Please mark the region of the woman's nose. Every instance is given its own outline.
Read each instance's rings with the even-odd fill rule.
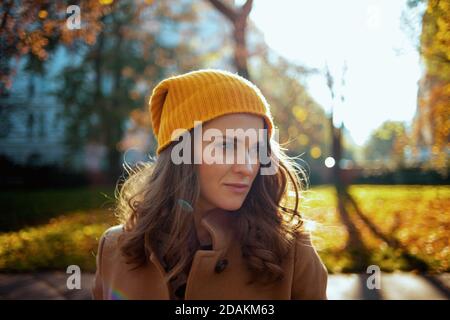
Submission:
[[[240,154],[240,157],[238,156],[234,164],[233,163],[233,168],[234,172],[243,174],[247,175],[251,175],[253,174],[254,166],[256,163],[252,163],[255,161],[249,152],[250,151],[246,151],[245,154]]]

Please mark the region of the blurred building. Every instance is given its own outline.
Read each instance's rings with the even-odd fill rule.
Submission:
[[[26,62],[23,58],[17,68],[17,72],[13,79],[13,84],[9,91],[0,96],[0,113],[1,117],[0,128],[0,155],[8,158],[15,163],[23,165],[64,165],[66,150],[64,143],[64,133],[65,129],[64,120],[58,115],[62,107],[51,93],[56,87],[55,74],[70,60],[62,48],[46,66],[48,71],[41,76],[31,74],[25,70]]]
[[[104,167],[104,158],[106,154],[106,147],[98,144],[90,144],[76,152],[69,150],[66,141],[66,121],[62,114],[64,107],[54,94],[59,84],[58,76],[65,66],[76,63],[82,57],[70,53],[63,47],[59,47],[45,64],[45,70],[40,76],[28,71],[26,58],[22,59],[18,64],[12,83],[12,87],[0,97],[0,157],[5,158],[15,164],[28,167],[51,166],[74,172],[86,172],[101,171]]]

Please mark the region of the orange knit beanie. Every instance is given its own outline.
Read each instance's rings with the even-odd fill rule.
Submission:
[[[269,136],[272,137],[273,123],[269,105],[260,91],[253,83],[238,75],[227,71],[212,69],[203,69],[176,76],[170,77],[160,82],[153,90],[149,105],[153,130],[158,142],[157,155],[173,141],[172,132],[177,129],[191,130],[194,126],[194,121],[200,121],[205,122],[226,114],[235,113],[249,113],[262,116],[266,122]]]

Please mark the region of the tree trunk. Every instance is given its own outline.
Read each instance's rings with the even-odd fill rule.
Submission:
[[[234,64],[238,74],[250,81],[250,77],[247,64],[248,54],[246,39],[246,30],[248,17],[252,8],[253,0],[247,0],[243,6],[237,9],[231,8],[220,0],[209,0],[210,3],[223,15],[232,23],[233,27],[234,49]]]
[[[121,153],[117,148],[117,144],[121,137],[122,131],[121,129],[123,120],[121,116],[120,108],[122,108],[120,99],[121,89],[122,74],[121,72],[123,64],[121,60],[121,53],[123,42],[122,24],[118,23],[114,33],[117,37],[114,51],[116,55],[115,61],[116,63],[113,74],[113,90],[111,98],[106,105],[106,115],[105,120],[106,140],[105,142],[108,149],[107,154],[108,172],[108,180],[113,183],[117,181],[122,172],[121,163]]]
[[[248,70],[247,64],[248,52],[246,42],[246,24],[247,16],[239,16],[234,25],[234,31],[233,33],[235,46],[234,51],[234,63],[239,75],[249,80],[250,80],[250,76]]]

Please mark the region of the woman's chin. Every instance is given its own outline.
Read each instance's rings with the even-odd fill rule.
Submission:
[[[235,211],[241,208],[243,203],[243,201],[237,201],[235,202],[230,202],[222,204],[221,204],[220,208],[224,210],[231,211]]]

